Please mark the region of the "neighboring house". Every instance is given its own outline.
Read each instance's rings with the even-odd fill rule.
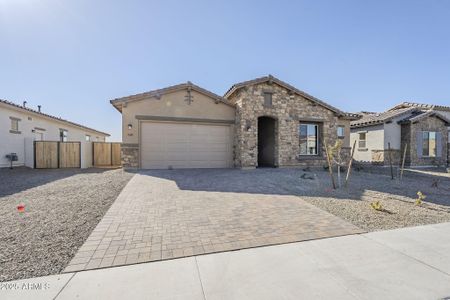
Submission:
[[[109,134],[78,124],[40,112],[40,107],[36,110],[26,107],[25,104],[21,106],[5,100],[0,100],[0,167],[6,167],[10,165],[9,161],[5,156],[11,153],[16,153],[18,157],[18,161],[14,162],[15,166],[31,165],[25,162],[34,161],[29,157],[33,155],[32,141],[36,140],[55,141],[104,141]]]
[[[406,146],[405,164],[411,166],[428,166],[449,164],[449,151],[450,107],[404,102],[382,113],[360,112],[361,118],[351,122],[351,143],[356,142],[355,160],[368,163],[387,165],[389,161],[388,149],[391,148],[391,159],[394,164],[399,164]]]
[[[346,152],[349,147],[350,121],[356,119],[355,115],[347,114],[304,92],[270,75],[257,79],[235,84],[221,97],[190,82],[131,96],[110,100],[111,104],[122,114],[123,141],[122,148],[122,162],[125,167],[136,167],[148,169],[187,168],[226,168],[230,167],[251,168],[262,166],[280,167],[287,166],[322,165],[326,163],[323,149],[324,141],[333,145],[337,139],[342,139]]]

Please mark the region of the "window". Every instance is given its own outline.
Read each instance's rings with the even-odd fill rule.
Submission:
[[[272,105],[272,93],[268,92],[264,92],[264,106],[269,107],[273,106]]]
[[[341,125],[337,126],[337,134],[338,138],[344,138],[345,136],[345,126]]]
[[[436,136],[437,136],[436,132],[428,132],[426,131],[422,133],[423,137],[423,143],[422,152],[423,156],[432,157],[436,157],[437,153],[436,140]]]
[[[85,138],[85,140],[89,142],[90,140],[91,142],[91,136],[90,135],[86,135]]]
[[[63,129],[60,129],[60,141],[62,142],[66,142],[67,140],[68,133],[67,130]]]
[[[19,130],[19,119],[15,118],[10,117],[12,118],[10,118],[11,122],[11,131],[13,131],[18,132]]]
[[[299,137],[300,155],[318,155],[318,125],[314,124],[300,124],[299,127]]]
[[[359,137],[358,148],[363,149],[367,148],[366,147],[366,133],[364,132],[360,133],[359,132]]]

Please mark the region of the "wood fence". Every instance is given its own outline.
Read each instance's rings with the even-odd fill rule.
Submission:
[[[34,164],[35,168],[39,169],[52,168],[81,168],[81,142],[69,142],[47,141],[34,141]]]
[[[121,143],[101,142],[93,142],[93,167],[121,166]]]

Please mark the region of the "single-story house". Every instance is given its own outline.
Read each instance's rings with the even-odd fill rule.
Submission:
[[[19,159],[12,164],[15,166],[25,166],[33,167],[33,141],[75,141],[79,142],[92,141],[104,141],[109,134],[41,112],[41,108],[33,109],[26,106],[26,101],[22,106],[6,100],[0,100],[0,167],[10,167],[10,162],[5,156],[11,153],[16,153]]]
[[[391,148],[391,159],[394,164],[400,164],[406,147],[405,164],[409,166],[431,166],[448,164],[450,157],[449,149],[450,113],[450,107],[404,102],[382,113],[366,112],[360,112],[361,118],[351,122],[351,144],[356,140],[357,145],[354,157],[356,161],[375,164],[388,165],[389,161],[388,149]]]
[[[122,115],[123,142],[122,147],[122,163],[124,167],[151,169],[184,168],[228,168],[232,167],[251,168],[266,166],[274,167],[316,165],[324,165],[326,161],[323,149],[324,142],[334,144],[336,140],[341,139],[347,153],[350,142],[350,121],[356,119],[355,115],[346,113],[270,75],[263,77],[235,84],[222,97],[190,82],[112,100],[110,102]]]

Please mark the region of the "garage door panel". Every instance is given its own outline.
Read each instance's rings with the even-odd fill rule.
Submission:
[[[148,143],[146,147],[146,151],[149,152],[164,152],[165,150],[163,143],[157,141],[153,141],[155,142]]]
[[[162,145],[163,144],[164,151],[174,151],[178,152],[181,151],[185,151],[189,149],[189,143],[180,143],[169,141],[165,141],[165,144],[163,141]]]
[[[188,161],[189,157],[189,155],[184,151],[182,152],[167,152],[165,155],[165,159],[167,160],[184,161]]]
[[[194,161],[206,161],[204,162],[218,161],[223,160],[223,158],[226,153],[222,152],[196,152],[190,154],[190,159]]]
[[[141,125],[141,167],[153,169],[182,168],[222,168],[231,167],[232,161],[230,126],[226,125],[192,124],[180,123],[143,122]]]
[[[196,166],[196,168],[226,168],[230,167],[228,164],[223,161],[192,161],[192,164]]]
[[[189,163],[185,161],[173,160],[170,160],[166,161],[167,164],[165,168],[171,167],[172,168],[189,168]]]

